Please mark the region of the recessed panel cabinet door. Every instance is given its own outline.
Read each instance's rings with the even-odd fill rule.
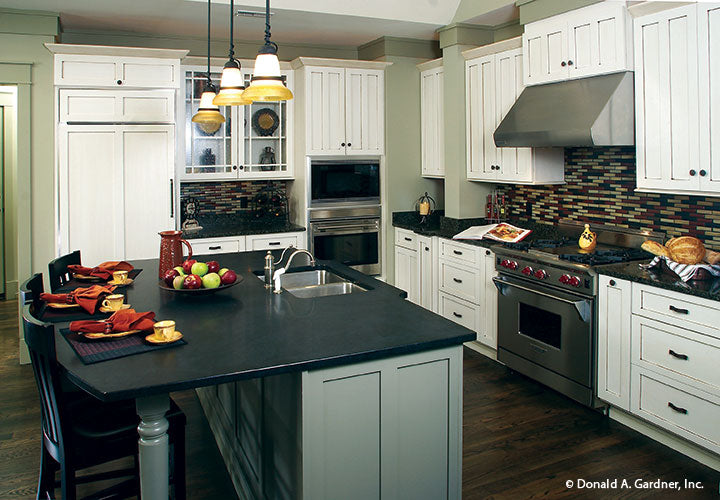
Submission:
[[[630,363],[632,310],[631,305],[632,295],[630,282],[601,275],[599,281],[598,310],[598,346],[597,365],[598,383],[597,394],[599,398],[618,407],[629,411],[630,405]]]
[[[700,80],[699,108],[700,114],[700,125],[699,129],[700,139],[700,191],[719,192],[720,188],[720,4],[698,4],[699,16],[698,22],[699,44],[699,55],[698,68]]]
[[[493,136],[497,119],[496,114],[495,55],[491,55],[466,62],[467,124],[467,139],[468,148],[467,177],[471,179],[493,179],[497,177],[497,149],[495,145]]]
[[[395,247],[395,286],[407,292],[408,296],[407,299],[414,303],[419,303],[419,290],[418,275],[419,267],[417,251],[404,248],[397,245]]]
[[[567,34],[567,23],[555,21],[530,23],[526,26],[523,38],[523,47],[527,49],[524,58],[524,84],[528,85],[566,78],[568,74],[567,59],[567,49],[568,45]]]
[[[346,134],[345,134],[347,154],[382,154],[384,143],[384,70],[345,69],[346,98]]]
[[[335,68],[313,67],[308,69],[306,74],[307,100],[306,122],[307,146],[307,154],[311,155],[334,154],[345,154],[345,68]]]

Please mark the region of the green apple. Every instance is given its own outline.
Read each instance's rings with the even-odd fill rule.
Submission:
[[[208,272],[208,267],[206,263],[202,262],[195,262],[192,266],[191,270],[191,274],[193,274],[197,275],[201,277],[205,276]]]
[[[178,266],[173,268],[175,270],[179,273],[180,276],[184,276],[185,274],[184,270],[182,266]]]
[[[227,268],[223,268],[219,270],[217,274],[221,277],[230,269]]]
[[[214,289],[212,288],[217,288],[221,285],[221,280],[220,276],[216,273],[209,273],[202,277],[202,284],[203,288]]]
[[[178,290],[183,288],[183,281],[185,277],[184,275],[179,275],[174,278],[173,283],[173,288]]]

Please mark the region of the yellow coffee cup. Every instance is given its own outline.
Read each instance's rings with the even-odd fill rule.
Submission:
[[[171,320],[163,320],[154,324],[154,333],[156,337],[162,338],[166,340],[172,338],[175,332],[175,321]]]
[[[108,296],[102,301],[102,306],[113,311],[117,311],[121,309],[124,301],[124,295],[120,294],[113,294]]]
[[[128,278],[128,271],[122,270],[118,271],[113,272],[113,280],[115,283],[122,284],[126,282]]]

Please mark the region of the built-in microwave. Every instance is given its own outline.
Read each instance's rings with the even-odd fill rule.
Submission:
[[[349,161],[327,160],[312,160],[310,167],[310,207],[324,206],[332,204],[380,204],[380,165],[378,160],[355,160]]]

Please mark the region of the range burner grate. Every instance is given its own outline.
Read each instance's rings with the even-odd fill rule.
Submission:
[[[503,243],[503,246],[510,249],[517,250],[528,250],[532,248],[556,248],[568,245],[571,240],[568,238],[560,238],[558,239],[540,239],[529,241],[523,241],[515,243]]]
[[[624,262],[643,259],[647,257],[647,253],[641,249],[613,249],[611,250],[598,250],[592,253],[583,254],[579,253],[575,254],[564,254],[557,256],[561,259],[577,263],[591,265],[598,265]]]

